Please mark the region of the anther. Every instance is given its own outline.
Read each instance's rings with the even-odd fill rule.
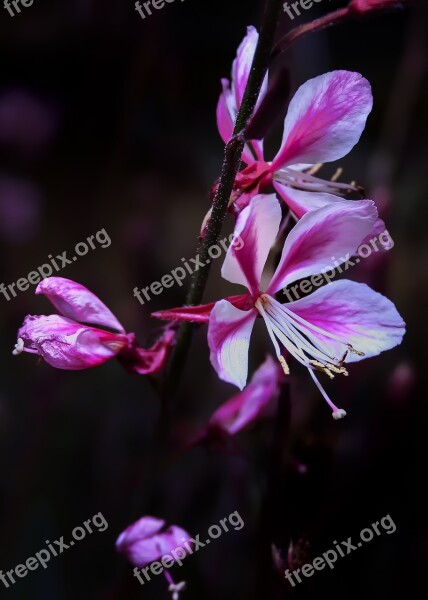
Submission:
[[[281,354],[278,358],[281,365],[285,374],[286,375],[290,375],[290,370],[288,365],[285,359]]]
[[[316,360],[309,360],[309,364],[313,366],[318,370],[325,373],[330,379],[334,379],[334,375],[330,370],[330,365],[326,365]]]
[[[332,182],[336,182],[341,176],[343,172],[343,168],[339,167],[331,178],[331,179]]]
[[[308,170],[308,174],[310,175],[314,175],[322,168],[323,164],[324,163],[318,163],[316,164]]]
[[[352,345],[348,344],[348,347],[351,353],[353,353],[359,356],[365,356],[365,353],[364,353],[360,351],[355,349]]]

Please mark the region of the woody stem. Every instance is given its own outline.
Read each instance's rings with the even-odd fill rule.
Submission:
[[[262,84],[266,75],[273,46],[276,28],[282,5],[282,0],[267,0],[266,2],[261,30],[244,96],[237,117],[233,136],[226,146],[219,184],[213,201],[211,216],[206,228],[206,232],[197,249],[200,260],[206,266],[193,274],[190,288],[185,304],[189,306],[193,306],[201,303],[208,278],[211,264],[209,260],[209,249],[218,242],[227,212],[229,201],[240,165],[244,144],[243,138],[239,135],[243,130],[254,110],[259,96]],[[191,323],[183,323],[179,330],[177,341],[171,360],[164,393],[164,400],[178,384],[190,345],[193,328]]]

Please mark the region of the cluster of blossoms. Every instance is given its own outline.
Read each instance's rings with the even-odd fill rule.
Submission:
[[[356,184],[337,183],[340,169],[330,182],[314,176],[324,163],[337,160],[348,154],[360,138],[372,106],[371,85],[360,74],[346,71],[334,71],[309,80],[299,88],[291,101],[285,118],[282,144],[273,161],[265,161],[263,140],[248,141],[243,152],[243,160],[247,165],[237,176],[229,207],[237,216],[234,234],[244,241],[240,250],[229,248],[222,269],[224,279],[245,287],[248,292],[199,307],[184,307],[153,313],[158,318],[208,323],[208,340],[211,363],[221,379],[244,389],[248,375],[248,354],[251,334],[257,318],[263,319],[279,362],[288,376],[288,354],[304,365],[332,410],[334,419],[341,419],[346,413],[332,402],[315,374],[317,370],[332,378],[338,374],[348,375],[345,364],[374,356],[401,343],[405,330],[404,322],[391,302],[365,285],[346,280],[331,283],[294,302],[282,303],[275,298],[278,292],[294,282],[323,272],[331,256],[345,257],[354,255],[362,242],[384,228],[373,201],[365,199],[349,200],[347,194],[360,191]],[[232,137],[235,119],[245,91],[258,38],[258,32],[250,26],[233,63],[231,81],[223,80],[223,89],[217,108],[218,129],[225,143]],[[272,247],[290,216],[297,222],[284,241],[279,265],[267,284],[263,271]],[[259,99],[260,105],[267,90],[267,75]]]
[[[348,154],[360,138],[372,106],[371,86],[360,74],[346,71],[334,71],[309,80],[299,88],[290,103],[285,119],[281,146],[272,161],[265,160],[263,140],[247,141],[243,154],[244,169],[238,174],[230,201],[230,210],[236,217],[234,236],[243,240],[240,249],[230,245],[222,269],[222,278],[247,289],[242,293],[200,306],[187,306],[154,313],[154,317],[172,322],[150,350],[138,347],[134,333],[128,334],[113,314],[95,295],[80,284],[58,277],[48,278],[39,284],[35,293],[46,295],[59,313],[48,316],[28,316],[19,331],[14,354],[26,352],[38,355],[55,368],[74,370],[97,366],[115,357],[124,367],[139,374],[152,374],[163,368],[175,339],[175,322],[207,323],[210,360],[220,379],[235,385],[241,390],[214,413],[197,440],[201,441],[216,432],[233,435],[261,417],[272,414],[278,401],[280,389],[290,372],[289,357],[304,365],[338,420],[347,414],[332,402],[317,377],[317,371],[332,378],[336,375],[348,375],[346,365],[376,355],[399,344],[405,332],[405,324],[391,301],[363,284],[345,280],[333,282],[296,301],[284,303],[277,298],[279,292],[292,283],[323,272],[332,255],[345,258],[354,255],[362,242],[382,228],[374,202],[367,199],[350,200],[349,194],[362,192],[355,183],[339,183],[340,169],[330,181],[316,176],[323,163],[335,161]],[[168,551],[185,532],[174,527],[164,532],[164,522],[151,517],[144,517],[119,536],[117,547],[139,569]],[[258,32],[250,26],[233,64],[231,81],[225,80],[217,109],[218,130],[226,143],[232,137],[235,120],[245,91],[258,39]],[[256,319],[263,320],[278,361],[268,356],[247,385],[250,338]],[[291,216],[295,223],[282,245],[281,257],[273,275],[263,275],[271,251],[277,240],[282,240]],[[170,589],[176,598],[183,586],[170,580]],[[259,99],[259,106],[267,92],[267,75]]]

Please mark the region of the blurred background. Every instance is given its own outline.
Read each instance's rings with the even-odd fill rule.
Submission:
[[[327,165],[323,174],[332,174],[337,166],[344,167],[344,181],[356,180],[376,202],[396,243],[392,252],[370,257],[346,276],[367,283],[394,301],[409,327],[403,345],[381,356],[352,366],[348,380],[336,379],[328,388],[335,400],[349,412],[346,420],[336,423],[304,370],[292,369],[290,424],[283,423],[283,437],[272,469],[273,422],[268,420],[237,436],[233,446],[198,448],[180,453],[152,478],[150,472],[160,402],[146,378],[127,374],[115,360],[95,369],[79,372],[58,371],[28,355],[11,357],[17,330],[26,315],[54,313],[46,298],[34,295],[34,287],[8,300],[0,294],[1,375],[0,380],[0,570],[7,571],[45,547],[45,540],[69,539],[72,529],[101,511],[110,526],[105,532],[89,535],[76,546],[6,589],[0,581],[0,597],[23,600],[169,599],[162,575],[141,588],[126,560],[116,555],[113,542],[124,528],[143,514],[153,514],[197,534],[238,509],[246,527],[224,535],[173,572],[189,583],[184,599],[312,598],[323,593],[331,598],[423,598],[428,541],[425,494],[427,421],[427,393],[423,389],[428,334],[427,143],[428,135],[427,6],[420,7],[334,28],[303,39],[280,60],[289,66],[294,90],[307,79],[333,69],[358,70],[372,83],[375,104],[360,143],[339,165]],[[38,0],[13,18],[0,7],[0,283],[10,284],[62,253],[105,227],[112,242],[108,248],[98,247],[59,273],[92,289],[145,347],[154,341],[161,328],[149,312],[183,304],[187,285],[173,287],[142,307],[133,296],[133,287],[143,288],[194,256],[200,223],[209,207],[209,191],[220,172],[223,149],[214,118],[221,77],[228,77],[233,57],[249,23],[259,27],[263,1],[173,2],[143,21],[130,0]],[[209,363],[205,327],[196,332],[179,395],[174,402],[172,438],[177,448],[205,423],[215,408],[236,392],[233,387],[219,381]],[[392,536],[384,534],[292,590],[282,576],[291,538],[294,568],[334,546],[332,541],[346,539],[389,513],[398,528]],[[278,34],[343,4],[324,1],[292,22],[283,12]],[[220,260],[213,266],[206,302],[237,290],[219,278]],[[252,369],[257,367],[271,347],[261,327],[252,351]],[[271,158],[281,135],[281,126],[268,143]],[[233,226],[230,216],[224,234]]]

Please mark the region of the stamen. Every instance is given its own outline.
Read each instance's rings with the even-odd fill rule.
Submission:
[[[324,192],[333,193],[337,195],[343,195],[350,192],[360,192],[360,188],[353,182],[355,184],[343,183],[339,183],[336,181],[342,173],[342,169],[338,169],[330,181],[327,181],[318,177],[314,177],[312,169],[308,171],[295,171],[290,168],[285,168],[275,173],[274,178],[287,184],[298,189],[307,190],[315,192]]]
[[[333,411],[332,415],[335,420],[343,419],[346,415],[346,410],[340,409],[332,402],[322,386],[319,382],[314,373],[313,370],[309,369],[309,372],[313,380],[324,398],[329,406],[331,407]]]
[[[169,584],[169,586],[168,591],[172,593],[172,600],[179,600],[179,594],[184,590],[186,586],[186,582],[183,581],[179,583],[175,583],[170,573],[166,570],[165,569],[164,574]]]
[[[172,593],[172,600],[179,600],[179,594],[184,590],[186,586],[186,581],[185,583],[184,581],[177,584],[172,584],[169,586],[168,591]]]
[[[277,341],[275,337],[275,333],[268,316],[265,311],[263,307],[263,303],[266,303],[267,296],[261,296],[254,305],[259,311],[266,325],[269,335],[274,346],[277,357],[286,375],[289,375],[289,369],[287,364],[284,358],[281,353],[281,350]],[[286,348],[290,351],[288,347],[284,344]]]
[[[339,167],[331,178],[331,179],[332,182],[336,182],[341,176],[343,172],[343,168]]]
[[[322,168],[323,164],[324,163],[317,163],[308,170],[307,173],[310,175],[314,175]]]
[[[278,358],[281,365],[286,376],[290,375],[290,370],[288,365],[285,359],[281,354]]]
[[[318,370],[325,373],[330,379],[334,379],[334,375],[325,364],[323,364],[315,360],[311,360],[308,362]]]
[[[356,349],[351,345],[349,344],[348,346],[351,353],[353,353],[359,356],[365,356],[365,353],[362,352]]]
[[[339,420],[343,418],[347,415],[346,411],[344,409],[340,409],[335,412],[332,415],[335,420]]]
[[[18,338],[17,342],[12,353],[15,357],[16,356],[20,354],[24,351],[24,341],[22,338]]]
[[[347,412],[335,406],[314,374],[314,370],[322,371],[332,380],[336,374],[348,375],[347,369],[343,365],[343,361],[352,348],[350,344],[334,335],[311,324],[291,311],[267,294],[262,294],[256,301],[255,306],[264,320],[270,337],[272,341],[279,361],[286,375],[289,375],[290,371],[287,363],[282,355],[278,341],[282,343],[291,355],[308,369],[313,380],[333,412],[333,416],[336,420],[343,418]],[[331,351],[323,344],[316,337],[309,329],[310,326],[326,337],[334,338],[347,347],[341,361],[331,355]]]
[[[345,376],[349,376],[349,374],[346,368],[342,365],[339,367],[336,366],[336,365],[328,363],[327,365],[329,370],[336,374],[342,374]]]

